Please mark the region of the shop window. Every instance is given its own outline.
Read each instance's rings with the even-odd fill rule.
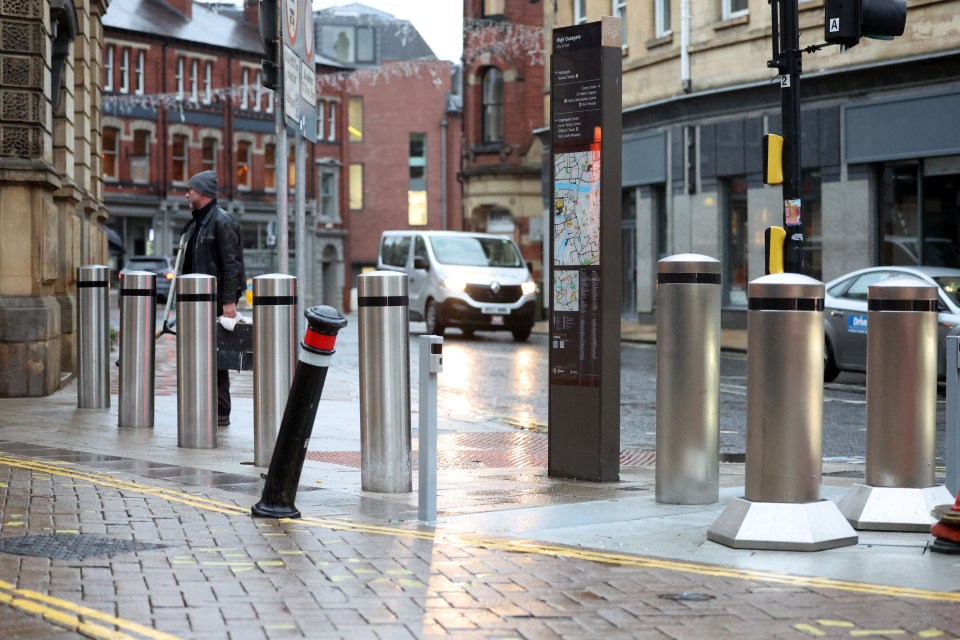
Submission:
[[[747,303],[747,249],[748,245],[747,212],[747,181],[743,178],[734,178],[723,182],[724,256],[724,272],[723,279],[725,304],[737,307],[745,307]]]

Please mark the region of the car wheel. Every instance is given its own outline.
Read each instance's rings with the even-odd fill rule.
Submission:
[[[437,309],[435,302],[431,300],[426,303],[425,314],[426,330],[428,335],[444,336],[445,327],[439,320]]]
[[[512,330],[512,334],[515,341],[519,342],[523,342],[527,341],[531,334],[532,327],[524,327],[520,328],[516,328]]]
[[[465,339],[471,339],[474,337],[475,331],[473,328],[462,328],[461,331]]]
[[[833,382],[839,375],[841,370],[837,367],[836,363],[829,340],[825,341],[824,354],[824,382]]]

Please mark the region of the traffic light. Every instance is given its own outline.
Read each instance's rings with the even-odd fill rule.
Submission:
[[[824,0],[824,19],[825,39],[827,43],[843,45],[847,48],[854,47],[862,36],[877,39],[890,39],[903,34],[907,12],[906,0]]]
[[[279,46],[281,36],[278,19],[278,0],[259,0],[259,29],[264,49],[265,57],[262,61],[262,85],[273,90],[279,89],[281,68]]]

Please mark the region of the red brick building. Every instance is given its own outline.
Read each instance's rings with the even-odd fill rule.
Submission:
[[[464,101],[463,114],[464,150],[461,171],[465,225],[469,229],[511,235],[519,244],[526,260],[532,264],[535,278],[542,282],[543,268],[545,216],[541,188],[542,144],[532,132],[544,124],[544,61],[542,33],[543,7],[538,3],[503,0],[464,0]]]

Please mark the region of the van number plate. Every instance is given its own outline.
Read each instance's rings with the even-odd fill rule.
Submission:
[[[481,310],[483,314],[505,315],[509,315],[511,311],[509,307],[501,306],[482,306]]]

